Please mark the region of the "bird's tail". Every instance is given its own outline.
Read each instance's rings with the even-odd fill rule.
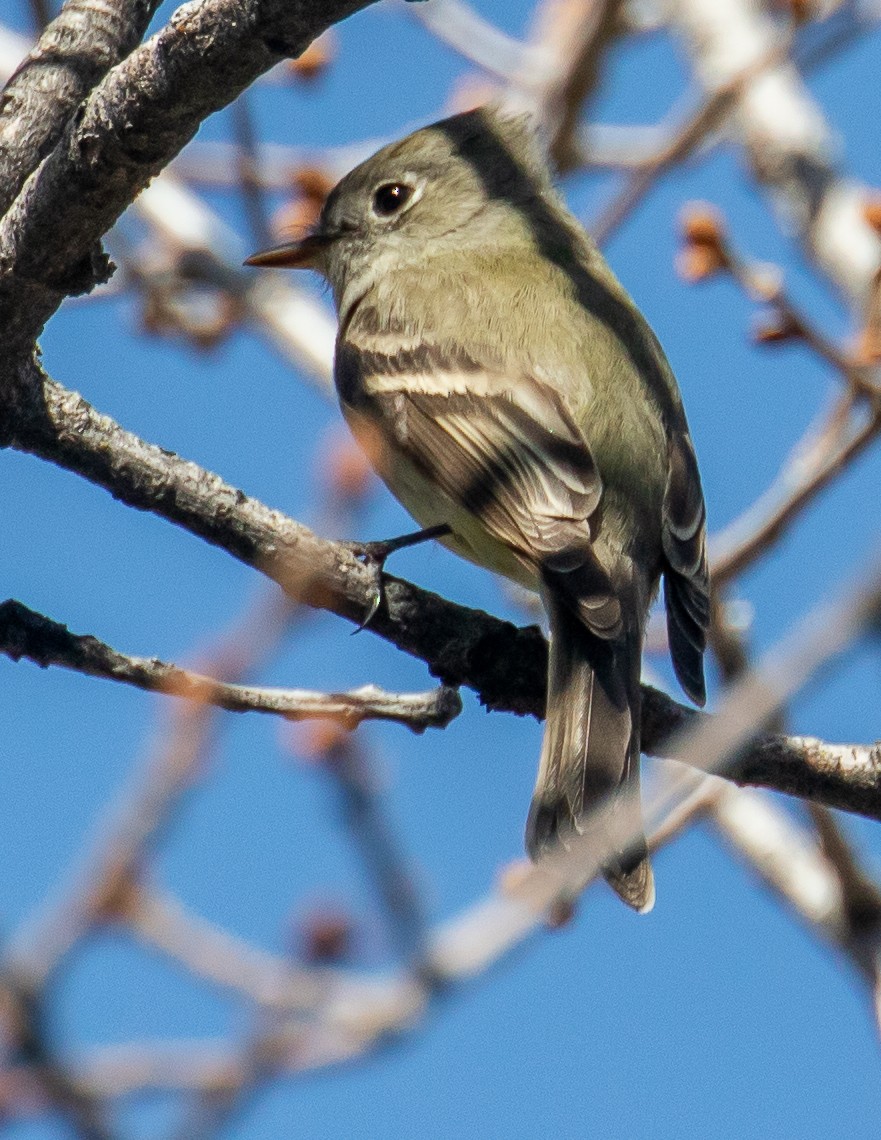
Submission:
[[[533,860],[555,841],[580,832],[579,817],[610,794],[626,790],[618,804],[620,826],[636,839],[624,847],[611,841],[612,851],[604,866],[604,876],[625,903],[642,913],[654,905],[654,881],[642,827],[639,799],[640,633],[621,642],[605,641],[590,633],[569,607],[550,589],[543,596],[551,628],[546,725],[536,786],[526,828],[526,846]]]

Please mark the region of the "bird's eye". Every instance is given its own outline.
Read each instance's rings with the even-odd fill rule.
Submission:
[[[411,199],[413,192],[413,188],[403,183],[392,182],[380,185],[374,193],[373,204],[374,213],[382,217],[390,217],[402,208]]]

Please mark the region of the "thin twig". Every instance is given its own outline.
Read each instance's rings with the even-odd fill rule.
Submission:
[[[276,714],[290,720],[317,718],[337,720],[351,728],[368,719],[399,722],[419,734],[429,727],[445,727],[461,710],[461,700],[455,690],[445,687],[414,694],[392,694],[370,685],[349,692],[329,693],[290,689],[269,689],[228,683],[151,658],[125,656],[95,637],[71,634],[66,627],[31,610],[15,600],[0,603],[0,651],[15,660],[25,657],[44,667],[59,666],[80,672],[235,712],[249,711]]]
[[[631,174],[620,191],[588,227],[598,245],[603,246],[646,197],[666,171],[685,160],[712,134],[720,129],[745,85],[763,71],[779,63],[781,58],[781,48],[774,48],[771,53],[704,97],[693,110],[686,114],[679,124],[670,128],[665,145]]]
[[[796,447],[768,489],[737,519],[710,540],[710,554],[712,581],[718,589],[741,573],[776,542],[810,502],[835,478],[854,461],[881,432],[881,414],[848,415],[843,423],[838,409],[850,407],[850,400],[847,396],[824,418],[819,430],[814,424]]]

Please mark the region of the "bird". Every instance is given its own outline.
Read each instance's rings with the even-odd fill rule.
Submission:
[[[686,694],[700,706],[706,699],[703,660],[709,616],[706,515],[699,470],[677,382],[658,339],[597,248],[557,192],[532,121],[489,104],[443,119],[384,147],[343,177],[325,200],[318,223],[307,236],[251,256],[246,265],[316,269],[331,286],[338,316],[334,377],[343,414],[381,478],[422,527],[446,531],[439,540],[454,552],[539,593],[550,629],[546,722],[524,844],[533,861],[582,834],[593,808],[608,801],[628,839],[610,838],[601,870],[621,899],[639,913],[653,907],[656,890],[639,808],[641,662],[647,615],[663,578],[668,640],[674,671]]]

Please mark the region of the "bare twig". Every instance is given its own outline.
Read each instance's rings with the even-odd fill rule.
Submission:
[[[18,1058],[27,1065],[27,1084],[33,1086],[30,1097],[43,1098],[66,1119],[75,1135],[83,1140],[112,1140],[113,1134],[105,1118],[104,1098],[80,1085],[57,1055],[51,1044],[44,1006],[44,995],[27,984],[27,980],[7,970],[0,983],[7,1022],[12,1021],[15,1047]]]
[[[334,734],[322,750],[325,767],[334,780],[339,794],[341,814],[384,909],[391,940],[400,959],[417,978],[430,982],[426,961],[427,929],[421,901],[408,864],[402,853],[393,829],[384,813],[364,751],[357,739],[349,734]]]
[[[325,969],[305,968],[270,953],[220,928],[188,910],[180,901],[145,882],[133,890],[118,916],[138,939],[184,966],[196,977],[249,1000],[257,1006],[288,1013],[313,1013],[327,1000],[328,988],[334,981],[334,972]]]
[[[247,85],[286,54],[297,55],[325,28],[363,6],[370,0],[335,0],[318,6],[281,0],[207,0],[194,8],[184,7],[168,26],[114,68],[83,103],[75,122],[71,122],[62,144],[51,152],[0,224],[0,268],[17,277],[18,288],[0,293],[0,310],[10,351],[25,352],[65,295],[89,290],[110,275],[106,258],[96,253],[95,244],[133,199],[192,136],[205,116],[231,102]],[[23,376],[0,375],[0,391]]]
[[[134,208],[176,259],[187,258],[192,272],[197,265],[204,277],[228,294],[259,334],[264,337],[303,375],[314,380],[317,388],[326,395],[330,393],[335,323],[326,308],[304,290],[297,287],[289,274],[273,273],[255,274],[241,266],[243,254],[240,239],[229,227],[177,178],[165,171],[139,197]]]
[[[769,488],[737,519],[711,540],[710,549],[713,581],[717,588],[733,579],[778,540],[809,503],[836,477],[854,461],[881,432],[881,414],[851,414],[849,397],[845,397],[831,412],[823,417],[820,425],[813,425],[796,447]]]
[[[543,67],[521,82],[537,105],[548,132],[548,147],[551,160],[562,174],[576,168],[581,160],[576,141],[579,120],[585,104],[598,86],[605,54],[620,29],[621,0],[545,0],[537,9],[538,13],[531,36],[532,51],[543,60]]]
[[[449,46],[470,62],[503,81],[510,82],[515,76],[526,77],[538,72],[542,58],[540,51],[509,36],[482,17],[464,0],[434,0],[429,4],[408,3],[405,10],[417,19],[439,40]]]
[[[243,92],[231,107],[236,146],[238,184],[249,226],[249,235],[256,249],[267,248],[271,241],[271,229],[260,176],[259,153],[252,115],[247,92]]]
[[[718,718],[704,721],[675,748],[676,756],[690,766],[716,769],[733,750],[741,749],[767,716],[861,633],[867,622],[876,622],[881,594],[881,577],[874,566],[863,582],[813,614],[724,698]],[[429,942],[428,959],[435,973],[450,986],[480,975],[539,928],[560,898],[570,899],[597,875],[605,857],[602,840],[608,833],[597,818],[568,849],[557,851],[436,931]],[[424,1010],[426,994],[410,980],[391,978],[356,999],[350,992],[329,1001],[314,1028],[282,1023],[261,1038],[263,1071],[302,1071],[362,1054],[390,1034],[412,1026]],[[119,1050],[74,1070],[80,1084],[91,1091],[114,1096],[150,1087],[214,1089],[233,1104],[237,1090],[254,1086],[253,1050],[245,1067],[228,1051],[207,1053],[192,1046],[187,1064],[169,1065],[169,1054],[155,1049],[138,1054]],[[688,818],[705,806],[696,791],[693,771],[665,779],[647,804],[646,819],[652,833],[666,827],[670,812],[688,806]]]
[[[186,670],[154,658],[134,657],[119,653],[95,637],[72,634],[67,628],[11,600],[0,603],[0,650],[15,660],[26,657],[43,667],[56,665],[87,674],[237,712],[251,711],[276,714],[290,720],[317,718],[339,720],[350,729],[365,720],[387,720],[402,724],[418,733],[429,727],[445,727],[461,710],[461,701],[456,691],[445,687],[415,694],[390,694],[370,685],[345,693],[323,693],[304,690],[259,688],[229,683]]]

